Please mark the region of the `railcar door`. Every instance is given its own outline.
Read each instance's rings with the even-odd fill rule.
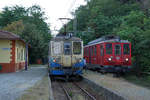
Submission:
[[[114,48],[115,46],[115,53],[114,51],[115,55],[115,59],[116,65],[121,65],[122,60],[121,51],[122,51],[121,48],[121,44],[119,43],[115,43]]]
[[[86,58],[88,64],[89,62],[89,47],[87,47],[86,50],[87,60]]]
[[[85,47],[84,50],[84,58],[86,59],[86,63],[89,63],[89,47]]]
[[[72,52],[72,48],[71,50],[72,47],[71,42],[64,42],[64,51],[63,49],[64,53],[62,61],[63,65],[63,66],[67,67],[71,67],[72,65],[72,59],[71,61],[72,56],[71,58]]]

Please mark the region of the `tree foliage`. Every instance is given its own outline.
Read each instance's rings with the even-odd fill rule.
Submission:
[[[5,7],[0,15],[0,25],[1,29],[9,31],[17,34],[21,37],[28,43],[32,46],[30,48],[29,51],[29,57],[30,63],[35,63],[37,59],[42,59],[46,58],[47,60],[48,48],[48,43],[51,37],[49,26],[45,21],[47,19],[44,12],[41,8],[40,6],[36,5],[30,6],[32,7],[26,8],[21,6],[15,5],[17,6],[9,7]]]
[[[23,21],[21,20],[17,21],[15,21],[10,24],[7,24],[7,26],[2,28],[2,30],[3,30],[15,33],[16,34],[21,35],[24,29]]]
[[[123,39],[129,40],[132,44],[132,51],[133,65],[139,72],[144,71],[150,71],[150,61],[149,63],[150,55],[150,47],[149,49],[150,37],[149,33],[150,31],[150,19],[148,10],[143,10],[143,4],[146,0],[145,1],[139,0],[87,0],[87,4],[83,6],[81,6],[75,11],[74,16],[76,16],[77,20],[77,31],[78,29],[76,36],[81,37],[84,41],[85,45],[86,44],[90,41],[100,37],[104,35],[110,34],[114,34],[118,35]],[[69,31],[73,29],[72,26],[73,20],[67,24],[67,26]]]

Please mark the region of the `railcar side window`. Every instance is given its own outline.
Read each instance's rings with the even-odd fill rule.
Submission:
[[[106,54],[112,54],[112,44],[111,43],[107,43],[106,46]]]
[[[130,51],[129,44],[124,44],[123,47],[124,49],[123,50],[124,52],[122,53],[126,54],[130,54]]]
[[[89,48],[87,48],[87,50],[86,55],[89,56]]]
[[[100,48],[101,56],[103,56],[103,51],[104,53],[103,47],[101,44]]]
[[[118,43],[116,46],[115,44],[115,55],[120,55],[121,53],[121,47]]]
[[[81,54],[81,50],[82,46],[81,48],[81,42],[73,42],[73,53],[76,54]]]
[[[71,53],[71,43],[64,43],[64,55],[70,55]]]
[[[97,53],[96,46],[94,46],[94,54],[96,57]]]
[[[93,47],[90,47],[90,53],[92,57],[93,55]]]
[[[86,52],[87,52],[86,48],[84,48],[84,54],[86,57]]]

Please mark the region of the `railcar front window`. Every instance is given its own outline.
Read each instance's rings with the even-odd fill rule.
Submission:
[[[76,54],[81,54],[81,42],[73,42],[73,53]]]
[[[52,42],[52,53],[55,55],[60,55],[61,53],[61,42]]]
[[[121,46],[117,44],[116,46],[115,44],[115,55],[120,55],[121,53]]]
[[[123,45],[124,51],[123,49],[124,52],[123,53],[128,55],[129,53],[130,55],[130,51],[129,44],[125,44]]]
[[[64,54],[67,55],[71,55],[71,43],[64,43]]]
[[[106,54],[112,54],[112,44],[111,43],[107,43],[106,46]]]

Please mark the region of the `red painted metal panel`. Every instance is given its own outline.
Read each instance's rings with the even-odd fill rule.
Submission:
[[[85,49],[89,49],[88,50],[89,55],[85,55],[84,57],[86,58],[87,62],[87,63],[96,64],[103,65],[101,66],[108,65],[120,65],[118,66],[123,65],[130,66],[132,61],[131,60],[131,43],[127,43],[115,42],[108,42],[112,44],[112,52],[111,54],[107,54],[106,51],[106,46],[107,42],[103,42],[105,43],[101,43],[94,45],[85,47],[84,51]],[[129,46],[130,54],[124,54],[124,44],[129,44]],[[96,50],[95,52],[97,53],[94,53],[94,49],[96,46]],[[108,59],[112,58],[111,59],[111,60]],[[128,57],[128,61],[127,59]]]

